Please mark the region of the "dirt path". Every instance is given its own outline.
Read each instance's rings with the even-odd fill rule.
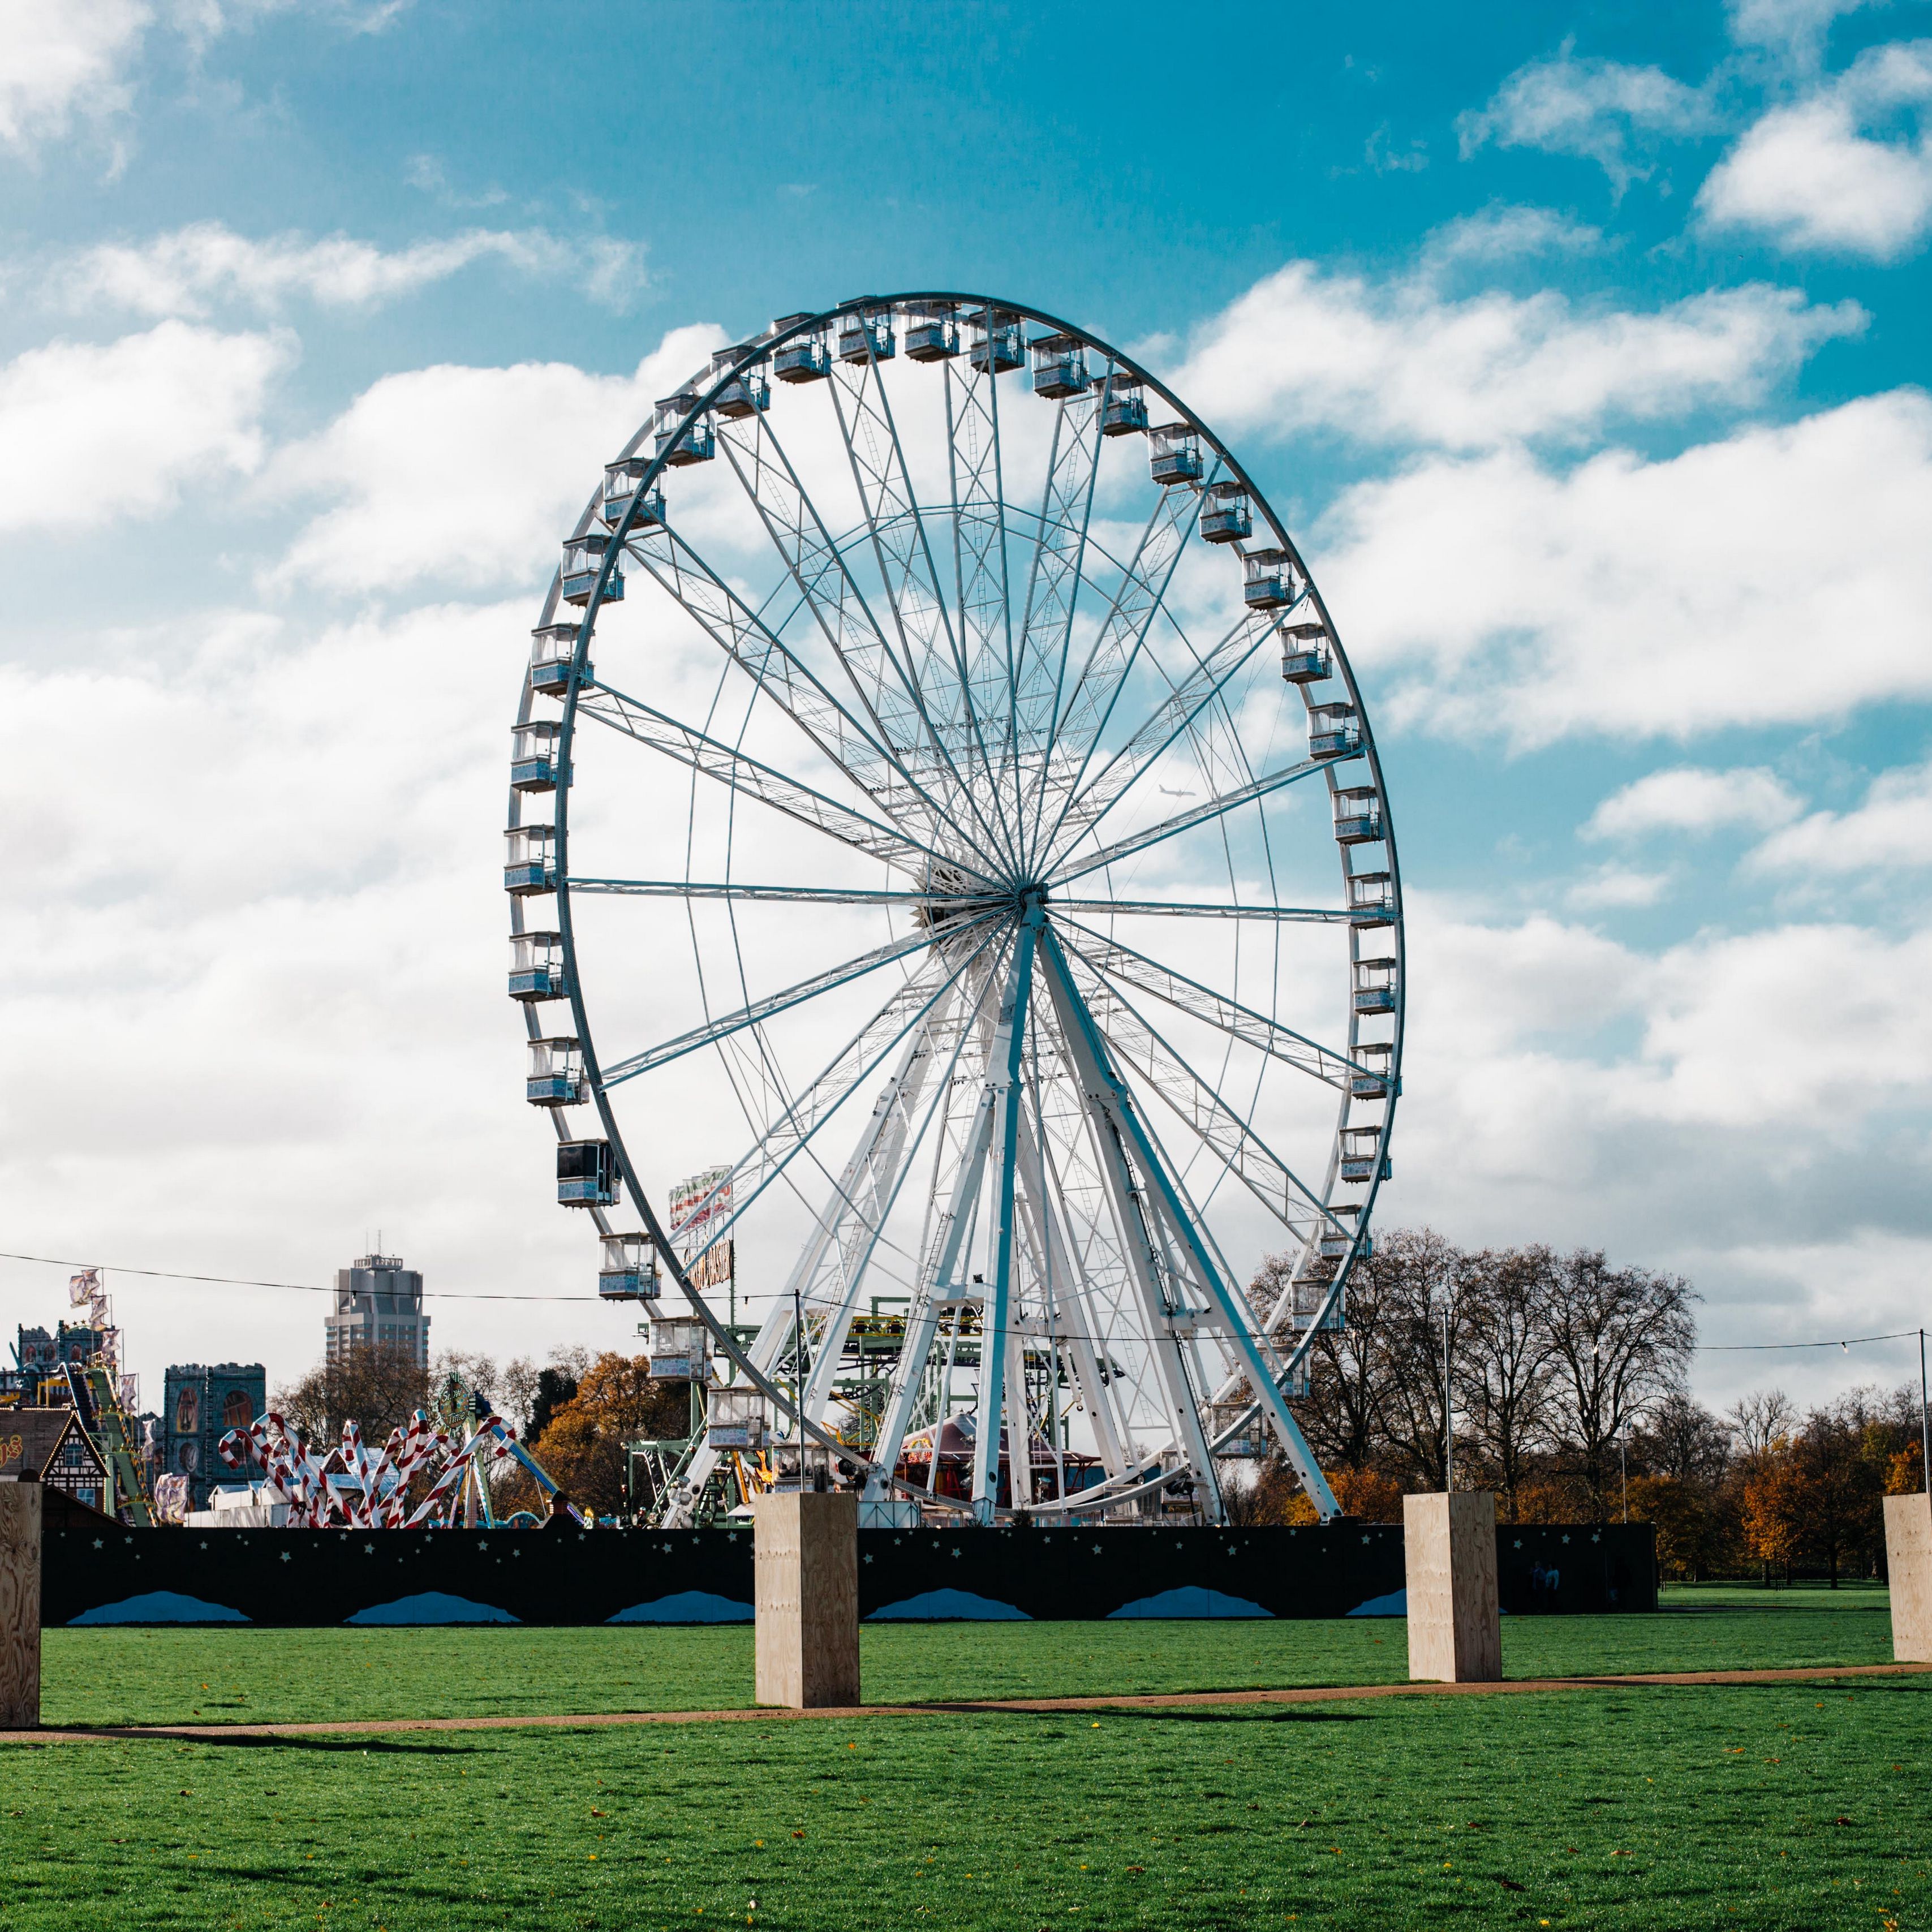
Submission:
[[[1366,1685],[865,1706],[801,1711],[771,1708],[348,1720],[283,1724],[106,1726],[0,1732],[0,1744],[154,1741],[248,1743],[286,1738],[540,1728],[571,1729],[673,1724],[890,1718],[913,1718],[967,1714],[1072,1714],[1118,1709],[1306,1704],[1408,1696],[1469,1696],[1616,1690],[1633,1688],[1770,1684],[1932,1674],[1932,1664],[1907,1663],[1810,1668],[1698,1672],[1510,1680],[1488,1683],[1398,1683]]]

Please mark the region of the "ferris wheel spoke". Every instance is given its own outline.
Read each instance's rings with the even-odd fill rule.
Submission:
[[[975,797],[922,702],[914,670],[896,654],[767,419],[760,412],[743,423],[725,424],[720,437],[730,467],[763,524],[772,547],[896,764],[909,772],[922,760],[922,747],[932,754],[931,778],[948,795],[947,820],[964,838],[968,816],[989,832]]]
[[[1012,645],[1006,530],[998,425],[997,374],[988,358],[970,361],[968,374],[962,377],[950,358],[944,364],[958,634],[969,665],[966,689],[976,716],[997,718],[1012,672]]]
[[[1076,921],[1068,922],[1080,939],[1065,938],[1069,950],[1094,972],[1112,981],[1133,986],[1232,1038],[1346,1094],[1352,1091],[1354,1078],[1380,1078],[1348,1057],[1271,1019],[1268,1016]]]
[[[975,813],[1011,864],[1018,862],[1018,848],[1014,828],[1008,824],[972,692],[966,659],[948,611],[879,367],[869,351],[863,362],[836,364],[832,381],[835,411],[866,519],[874,556],[927,722],[940,738],[958,740],[959,753],[982,773],[997,828],[982,810]],[[949,675],[943,680],[932,676],[942,665]]]
[[[914,805],[927,820],[928,830],[952,822],[949,812],[922,787],[900,760],[850,713],[782,640],[780,632],[750,609],[682,536],[662,524],[628,545],[628,552],[676,601],[692,615],[730,660],[752,679],[764,696],[787,715],[815,747],[880,808],[890,812]]]
[[[1067,849],[1100,820],[1222,694],[1274,633],[1267,622],[1251,616],[1243,619],[1180,681],[1120,749],[1067,801],[1051,836]]]
[[[579,692],[578,712],[750,799],[754,799],[852,848],[922,880],[934,861],[992,883],[957,858],[943,859],[933,847],[836,802],[814,789],[613,688],[599,684]]]
[[[1079,790],[1099,742],[1163,604],[1166,591],[1199,514],[1202,497],[1191,486],[1178,484],[1163,490],[1138,542],[1082,667],[1064,699],[1054,736],[1058,757],[1042,766],[1036,818],[1044,820],[1052,798],[1058,797],[1052,830],[1036,842],[1038,850],[1048,850],[1066,804]]]
[[[1023,621],[1014,653],[1009,750],[1016,796],[1025,796],[1025,763],[1037,754],[1044,761],[1050,749],[1080,584],[1097,467],[1102,392],[1091,388],[1059,402],[1029,577]]]
[[[1245,784],[1217,795],[1199,806],[1090,854],[1060,861],[1054,869],[1058,882],[1067,883],[1115,864],[1177,836],[1220,818],[1240,806],[1259,800],[1328,766],[1330,760],[1311,759],[1269,772]]]
[[[703,883],[682,880],[642,880],[572,876],[568,884],[572,895],[660,897],[692,900],[903,907],[916,911],[981,910],[984,902],[969,895],[854,888],[788,886],[736,882]]]
[[[937,952],[890,998],[730,1169],[727,1177],[692,1207],[688,1219],[702,1214],[729,1189],[732,1205],[707,1224],[706,1248],[728,1233],[752,1204],[908,1035],[931,1018],[999,935],[996,930],[956,964]]]
[[[1306,1185],[1256,1132],[1249,1120],[1192,1067],[1119,990],[1090,971],[1082,990],[1100,1030],[1125,1063],[1144,1078],[1175,1117],[1229,1167],[1290,1234],[1301,1240],[1324,1222],[1336,1222],[1316,1192]]]
[[[1345,910],[1264,904],[1218,904],[1182,901],[1064,898],[1056,896],[1051,902],[1055,914],[1081,913],[1092,915],[1146,916],[1256,920],[1259,922],[1348,926],[1358,916]]]
[[[600,1085],[604,1090],[657,1068],[931,946],[931,934],[922,931],[862,955],[642,1052],[620,1060],[603,1070]],[[993,915],[982,914],[959,922],[961,935],[986,922]]]

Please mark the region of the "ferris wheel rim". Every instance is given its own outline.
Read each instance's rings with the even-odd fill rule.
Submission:
[[[1394,885],[1394,916],[1381,935],[1394,946],[1397,968],[1392,1076],[1385,1099],[1375,1171],[1359,1206],[1357,1240],[1366,1229],[1381,1184],[1382,1163],[1400,1095],[1399,1071],[1404,1033],[1402,1006],[1406,995],[1405,936],[1395,833],[1379,754],[1352,664],[1318,586],[1273,506],[1226,442],[1156,374],[1092,332],[1032,305],[962,290],[911,290],[892,295],[860,296],[789,320],[786,327],[740,343],[729,362],[714,362],[709,385],[688,385],[694,397],[668,448],[647,461],[620,524],[614,530],[598,579],[583,611],[564,703],[559,747],[566,764],[583,691],[589,645],[610,579],[646,496],[663,476],[677,437],[710,412],[727,388],[791,340],[824,332],[854,312],[903,310],[947,305],[1042,324],[1106,357],[1174,410],[1176,418],[1210,448],[1232,481],[1240,485],[1277,544],[1300,568],[1309,598],[1332,646],[1336,672],[1361,722],[1362,754],[1381,806],[1382,838]],[[596,1060],[595,1039],[586,1008],[576,942],[568,854],[569,805],[567,787],[557,793],[555,831],[557,876],[557,921],[568,964],[569,1004],[585,1057],[592,1097],[640,1215],[674,1279],[701,1318],[710,1318],[704,1292],[688,1282],[635,1168]],[[597,519],[600,494],[594,490],[573,535],[584,536]],[[620,460],[631,458],[652,427],[649,418],[620,452]],[[546,598],[543,620],[550,622],[560,598],[560,575]],[[760,1382],[725,1336],[720,1336],[724,1353]],[[1325,1201],[1335,1190],[1333,1151],[1321,1192]],[[528,722],[532,691],[526,680],[518,722]],[[1360,958],[1359,934],[1351,928],[1350,959]],[[871,1468],[863,1456],[843,1445],[839,1454]],[[1337,1277],[1337,1288],[1356,1257],[1352,1246]],[[1002,504],[1002,515],[1030,516],[1023,508]],[[1332,764],[1325,773],[1328,790],[1336,791],[1336,768]],[[1105,861],[1073,875],[1081,878],[1098,869],[1106,878]],[[512,823],[520,823],[520,802],[512,793]],[[1311,1328],[1296,1360],[1304,1357],[1316,1331]],[[538,1035],[535,1013],[526,1010],[532,1038]],[[916,511],[938,515],[937,506],[914,504]],[[1349,1097],[1344,1090],[1340,1118],[1347,1118]],[[520,908],[513,912],[514,929],[520,930]],[[1078,835],[1074,848],[1092,831],[1090,826]],[[817,1435],[801,1415],[801,1428]],[[1154,910],[1153,902],[1135,910]],[[1225,805],[1216,818],[1235,808]]]

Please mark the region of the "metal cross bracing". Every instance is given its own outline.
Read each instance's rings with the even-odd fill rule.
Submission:
[[[658,1518],[682,1523],[822,1456],[860,1484],[874,1520],[1220,1520],[1260,1423],[1327,1517],[1336,1505],[1294,1419],[1315,1334],[1340,1322],[1388,1163],[1406,995],[1399,862],[1375,740],[1335,626],[1289,538],[1233,454],[1150,371],[1080,330],[1021,304],[926,291],[791,317],[715,358],[618,455],[567,540],[517,717],[545,754],[515,766],[510,908],[533,1075],[560,1147],[560,1194],[640,1264],[602,1276],[617,1296],[684,1299],[710,1334],[709,1424],[666,1472]],[[1280,1294],[1258,1306],[1248,1285],[1271,1251],[1292,1257]],[[671,1180],[722,1154],[722,1175],[662,1210]],[[748,1324],[724,1306],[730,1256]]]

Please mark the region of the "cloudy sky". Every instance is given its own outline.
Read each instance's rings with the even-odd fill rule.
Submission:
[[[1310,555],[1376,716],[1402,848],[1411,920],[1411,1049],[1384,1224],[1428,1222],[1464,1243],[1583,1242],[1695,1280],[1712,1343],[1864,1335],[1927,1319],[1932,965],[1932,8],[1796,0],[1646,6],[1214,9],[1211,32],[1171,6],[527,6],[478,0],[12,0],[0,46],[0,512],[10,946],[0,1179],[6,1249],[140,1267],[316,1283],[376,1239],[465,1295],[582,1296],[595,1286],[589,1230],[552,1204],[547,1125],[520,1102],[521,1025],[504,997],[500,862],[507,730],[555,538],[653,398],[718,343],[864,290],[980,287],[1070,316],[1154,362],[1240,452]],[[113,1276],[118,1312],[152,1397],[168,1360],[261,1358],[287,1380],[320,1348],[318,1297]],[[630,1319],[578,1300],[437,1300],[436,1340],[506,1352],[630,1340]],[[1715,1400],[1774,1377],[1804,1397],[1917,1366],[1903,1343],[1826,1354],[1706,1354],[1697,1382]],[[0,1323],[52,1322],[64,1271],[0,1261]]]

